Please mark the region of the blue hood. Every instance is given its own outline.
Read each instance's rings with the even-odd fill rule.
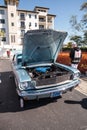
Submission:
[[[47,29],[49,30],[45,30],[45,29],[43,30],[31,30],[26,33],[25,34],[24,38],[23,51],[23,57],[22,62],[28,64],[42,63],[47,62],[54,62],[56,59],[60,50],[60,49],[62,46],[64,40],[67,35],[67,32],[63,32]]]

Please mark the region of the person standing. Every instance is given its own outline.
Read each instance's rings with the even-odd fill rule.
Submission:
[[[7,50],[7,56],[9,59],[10,55],[10,50]]]
[[[81,59],[82,55],[81,49],[76,45],[78,44],[73,43],[72,46],[72,48],[69,55],[71,60],[71,66],[75,68],[78,68],[78,65]]]

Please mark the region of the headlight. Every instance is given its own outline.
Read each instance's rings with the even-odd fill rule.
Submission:
[[[24,82],[20,83],[19,87],[21,91],[22,90],[28,89],[28,82]]]
[[[72,74],[70,79],[75,79],[80,77],[80,72],[76,73],[74,73]]]
[[[27,82],[24,82],[20,83],[19,87],[21,91],[22,90],[33,89],[35,87],[36,83],[35,81],[31,81]]]

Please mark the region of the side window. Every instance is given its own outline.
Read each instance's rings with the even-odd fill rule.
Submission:
[[[20,65],[22,62],[22,54],[17,54],[19,55],[14,55],[12,59],[12,60],[15,66],[16,65]]]
[[[17,64],[21,64],[22,62],[22,55],[21,54],[17,56]]]

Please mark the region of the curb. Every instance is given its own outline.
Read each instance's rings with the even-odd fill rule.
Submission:
[[[87,96],[87,77],[80,79],[81,83],[80,82],[79,87],[78,85],[75,89]]]

